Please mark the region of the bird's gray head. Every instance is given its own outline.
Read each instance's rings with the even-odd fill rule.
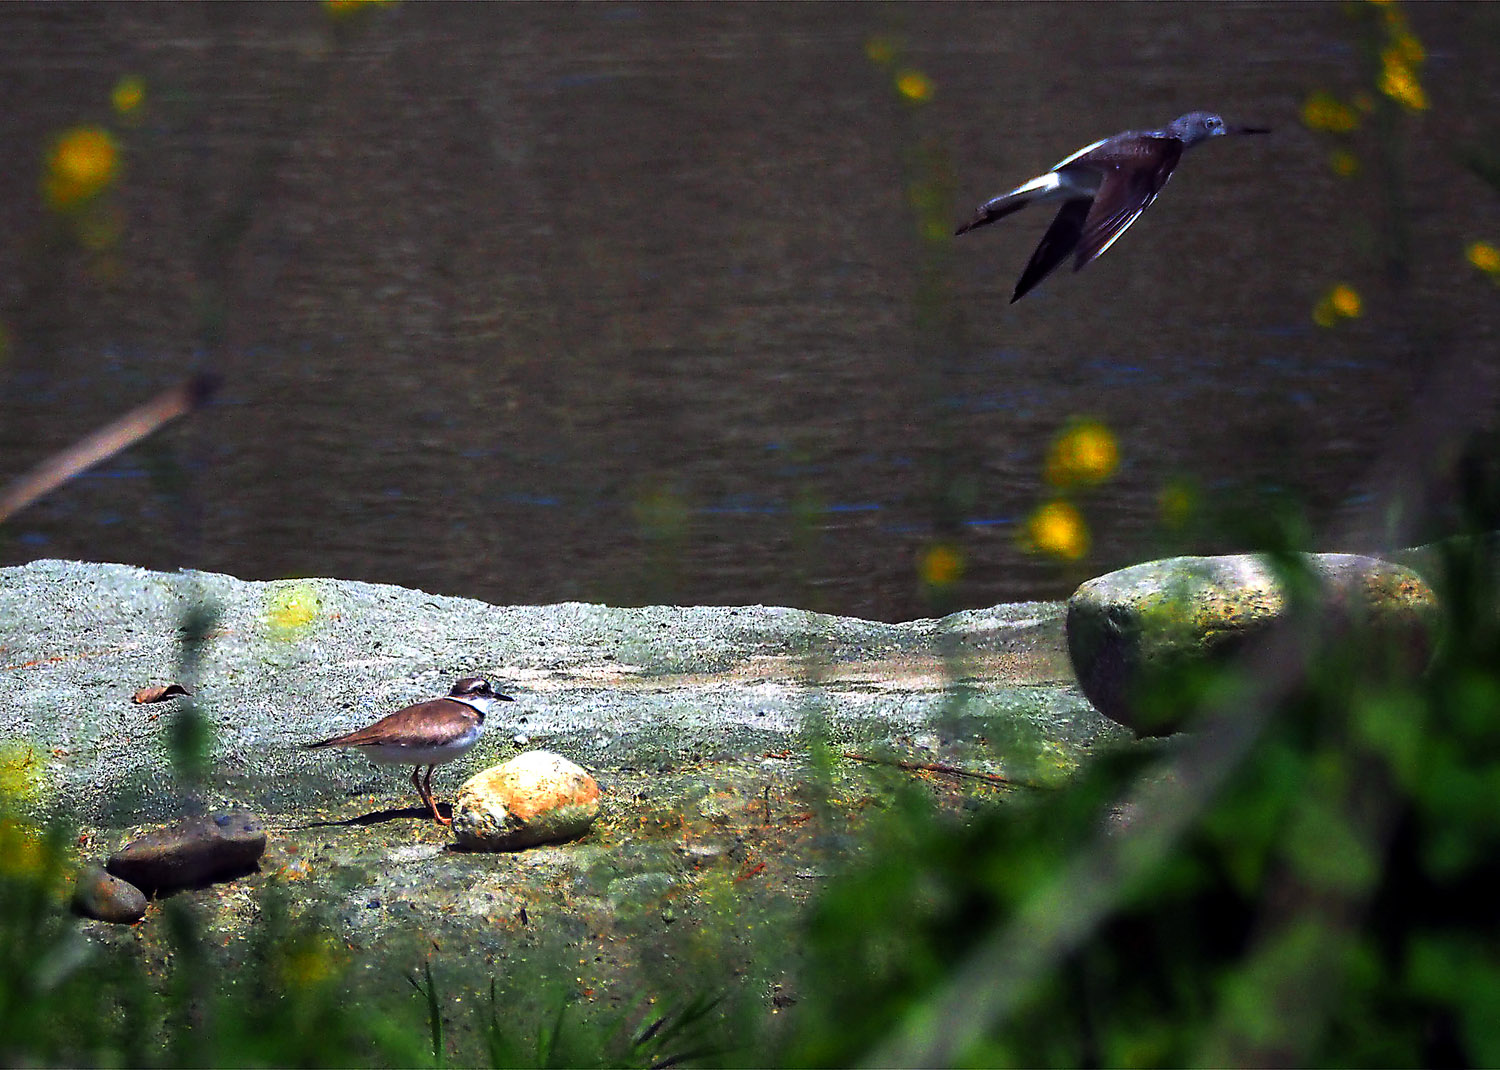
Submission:
[[[1226,135],[1228,129],[1223,119],[1217,114],[1205,112],[1192,112],[1175,119],[1169,126],[1169,130],[1188,147],[1213,137]]]
[[[1230,126],[1218,114],[1200,111],[1188,113],[1174,120],[1167,128],[1187,148],[1210,138],[1232,134],[1253,134],[1270,132],[1264,127]]]

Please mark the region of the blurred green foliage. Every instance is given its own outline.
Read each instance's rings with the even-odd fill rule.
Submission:
[[[232,970],[214,957],[191,902],[178,897],[162,903],[157,948],[144,941],[99,941],[88,936],[67,908],[73,878],[69,830],[61,820],[37,825],[16,813],[7,799],[0,799],[0,1063],[7,1065],[123,1065],[136,1066],[413,1064],[421,1060],[420,1036],[406,1019],[397,1019],[378,1006],[350,1004],[346,999],[349,967],[312,916],[299,916],[282,889],[272,887],[262,898],[261,917]]]
[[[1493,1064],[1500,1055],[1500,926],[1486,896],[1500,865],[1500,734],[1500,632],[1493,560],[1481,538],[1447,544],[1435,576],[1449,614],[1442,644],[1425,674],[1391,653],[1382,637],[1311,621],[1293,622],[1293,656],[1274,667],[1281,687],[1259,690],[1235,668],[1159,681],[1164,701],[1213,709],[1229,694],[1252,703],[1159,751],[1135,748],[1097,761],[1066,790],[957,821],[917,806],[894,818],[864,871],[832,888],[810,924],[806,1003],[784,1061],[791,1064],[907,1063],[972,1065]],[[1028,940],[1040,946],[1049,908],[1075,901],[1055,892],[1102,873],[1113,875],[1095,925],[1057,956],[1039,960],[1026,953]],[[1128,802],[1141,782],[1181,784],[1192,816],[1171,848],[1145,866],[1128,863],[1133,846],[1163,814]],[[1254,738],[1219,786],[1204,782],[1196,758],[1213,750],[1215,732],[1228,744],[1250,732]]]

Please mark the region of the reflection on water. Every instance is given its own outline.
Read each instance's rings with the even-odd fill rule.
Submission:
[[[1361,205],[1297,115],[1308,89],[1354,78],[1349,28],[1338,8],[1210,5],[1055,6],[697,5],[402,5],[330,34],[323,8],[279,6],[7,8],[0,46],[20,106],[0,117],[12,158],[38,160],[56,131],[103,119],[125,73],[146,87],[139,118],[122,126],[117,243],[58,254],[32,167],[0,174],[10,344],[0,376],[0,476],[7,478],[205,361],[228,380],[211,412],[67,486],[0,535],[3,563],[53,556],[207,568],[251,578],[317,574],[391,582],[507,603],[564,600],[784,603],[893,620],[928,614],[937,561],[959,606],[1065,595],[1081,577],[1164,551],[1160,503],[1184,485],[1232,492],[1272,483],[1299,491],[1324,522],[1368,500],[1371,462],[1430,370],[1413,353],[1471,354],[1460,372],[1489,395],[1494,296],[1462,259],[1465,242],[1500,230],[1493,200],[1435,147],[1469,133],[1455,104],[1415,129],[1409,181],[1420,192],[1411,294],[1325,330],[1311,316],[1332,281],[1361,269]],[[932,254],[907,200],[914,173],[937,165],[950,219],[1094,138],[1201,107],[1276,127],[1272,137],[1206,145],[1112,252],[1080,275],[1062,271],[1013,308],[1008,291],[1048,220],[1027,211]],[[1090,526],[1090,555],[1066,567],[1023,551],[1024,527],[1047,495],[1047,450],[1076,417],[1111,429],[1120,455],[1114,478],[1078,496]],[[1420,6],[1410,16],[1433,56],[1431,76],[1493,114],[1495,90],[1477,48],[1493,15],[1481,7]],[[921,107],[903,102],[866,46],[878,35],[931,80]],[[923,301],[945,309],[947,328],[932,332]]]

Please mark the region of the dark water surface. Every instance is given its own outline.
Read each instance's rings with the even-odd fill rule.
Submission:
[[[1440,371],[1488,403],[1495,396],[1495,288],[1463,260],[1467,241],[1500,238],[1497,198],[1454,154],[1495,134],[1494,6],[1417,4],[1407,14],[1426,47],[1430,110],[1409,125],[1404,161],[1412,241],[1410,281],[1395,285],[1380,271],[1377,183],[1332,175],[1328,140],[1297,121],[1307,92],[1365,84],[1353,21],[1336,5],[402,4],[331,32],[319,5],[12,5],[0,8],[3,306],[11,341],[0,366],[0,481],[201,366],[227,380],[213,409],[65,487],[0,531],[0,564],[56,556],[225,571],[246,578],[331,574],[507,602],[781,603],[892,620],[932,613],[915,562],[936,537],[954,539],[968,562],[955,605],[1065,596],[1077,579],[1174,548],[1159,535],[1159,493],[1182,476],[1245,501],[1264,483],[1297,491],[1326,530],[1379,502],[1385,438]],[[1275,127],[1273,137],[1216,142],[1194,152],[1149,214],[1085,273],[1062,272],[1014,307],[1006,302],[1048,214],[1028,211],[937,251],[922,239],[907,191],[924,176],[951,175],[951,220],[1091,140],[1200,107]],[[37,189],[44,145],[66,126],[111,119],[109,91],[125,73],[144,78],[149,102],[141,125],[123,130],[119,243],[88,253],[53,235]],[[1083,503],[1095,537],[1092,555],[1069,569],[1022,552],[1016,531],[1047,494],[1040,469],[1051,437],[1074,415],[1098,417],[1119,437],[1122,471]],[[936,88],[925,107],[905,106],[865,46],[889,34]],[[1365,315],[1331,331],[1313,325],[1312,305],[1339,280],[1364,294]],[[199,525],[173,505],[183,468]]]

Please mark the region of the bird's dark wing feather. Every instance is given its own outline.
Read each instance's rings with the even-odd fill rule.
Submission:
[[[1065,202],[1034,252],[1017,284],[1011,302],[1017,301],[1065,261],[1077,246],[1090,210],[1091,201],[1079,199]]]
[[[1079,270],[1098,256],[1149,206],[1166,183],[1181,158],[1182,143],[1174,138],[1143,138],[1112,146],[1109,151],[1090,155],[1088,162],[1103,169],[1105,176],[1082,228],[1082,234],[1076,249],[1075,270]]]

